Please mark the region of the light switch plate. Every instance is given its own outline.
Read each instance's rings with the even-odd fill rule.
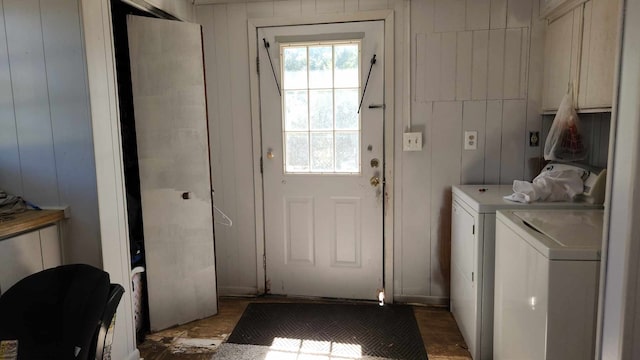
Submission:
[[[414,132],[412,133],[403,133],[403,151],[422,151],[422,132]]]
[[[477,144],[478,140],[477,131],[465,131],[464,134],[464,150],[477,150]]]

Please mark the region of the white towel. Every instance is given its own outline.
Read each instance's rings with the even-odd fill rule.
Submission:
[[[584,184],[581,177],[584,172],[576,170],[553,170],[549,171],[545,171],[540,174],[531,182],[514,180],[513,187],[514,194],[503,197],[507,200],[524,203],[529,203],[533,201],[570,201],[577,195],[582,194],[584,189]]]

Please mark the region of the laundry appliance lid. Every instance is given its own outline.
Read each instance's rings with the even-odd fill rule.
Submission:
[[[581,210],[577,209],[555,210],[506,211],[503,215],[514,225],[520,229],[516,231],[532,246],[538,251],[551,260],[599,260],[602,242],[603,222],[603,210]],[[499,216],[502,220],[504,216]]]

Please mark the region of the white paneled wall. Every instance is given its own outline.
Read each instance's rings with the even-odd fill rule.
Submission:
[[[425,127],[425,154],[402,153],[402,164],[402,177],[402,259],[402,280],[396,281],[406,299],[432,301],[448,297],[449,271],[451,184],[492,183],[510,183],[515,179],[531,179],[538,171],[541,147],[528,147],[528,131],[541,131],[540,107],[542,67],[541,60],[529,56],[541,57],[543,23],[538,19],[538,0],[413,0],[411,4],[412,73],[412,125],[427,121],[431,123]],[[463,150],[463,134],[465,130],[478,132],[477,150]],[[427,213],[415,213],[413,204],[416,196],[430,204]],[[422,250],[422,242],[431,244],[420,262],[413,251]],[[413,176],[419,176],[422,186],[416,186]],[[416,271],[423,276],[407,275]]]
[[[538,19],[538,0],[284,0],[197,6],[197,20],[203,25],[212,151],[212,167],[216,204],[234,219],[234,228],[215,228],[220,293],[249,293],[256,290],[256,242],[254,230],[253,173],[249,103],[250,90],[247,72],[249,67],[246,18],[280,17],[386,9],[395,10],[396,115],[395,120],[395,177],[394,294],[400,301],[446,302],[449,289],[451,185],[462,183],[508,183],[515,179],[531,179],[536,172],[539,147],[529,148],[526,142],[528,131],[541,131],[541,119],[539,114],[542,68],[542,24]],[[424,147],[422,152],[402,152],[401,136],[411,122],[411,130],[423,133]],[[478,130],[478,151],[463,150],[463,130]],[[405,5],[410,9],[410,35],[405,38]],[[402,101],[405,96],[411,98],[411,115],[403,114]],[[411,94],[404,94],[405,84],[403,74],[410,70]],[[410,56],[410,69],[406,68],[405,50]]]
[[[65,262],[82,262],[100,266],[101,261],[94,157],[84,56],[78,0],[5,0],[0,2],[0,141],[0,188],[19,195],[36,204],[43,206],[70,206],[71,214],[64,231]]]

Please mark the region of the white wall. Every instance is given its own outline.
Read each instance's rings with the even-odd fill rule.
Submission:
[[[395,277],[403,294],[414,301],[424,297],[446,299],[449,293],[451,184],[510,183],[515,179],[530,179],[538,173],[540,147],[528,148],[528,131],[541,131],[540,104],[542,71],[543,25],[538,19],[538,1],[524,0],[411,0],[412,106],[411,126],[413,130],[423,131],[425,138],[424,150],[419,153],[401,153],[401,182],[397,194],[398,220],[401,231],[397,257],[402,265]],[[478,151],[463,150],[463,130],[478,130]]]
[[[640,193],[638,186],[640,179],[640,37],[640,2],[626,0],[623,7],[624,20],[622,42],[622,50],[620,54],[617,105],[617,114],[612,114],[612,137],[613,143],[609,169],[608,187],[609,193],[607,210],[605,237],[609,241],[606,250],[605,285],[602,293],[601,344],[597,359],[640,359],[640,264],[638,260],[640,253]]]
[[[450,184],[469,183],[509,183],[514,179],[531,179],[537,172],[540,148],[525,147],[528,131],[541,131],[540,105],[542,72],[543,24],[538,20],[538,0],[413,0],[408,3],[403,0],[290,0],[206,5],[196,6],[196,17],[203,27],[207,76],[213,181],[216,192],[214,202],[234,220],[234,228],[216,228],[216,245],[220,294],[256,293],[256,261],[252,150],[250,145],[251,127],[248,45],[246,20],[250,18],[279,17],[385,9],[395,9],[396,116],[395,183],[394,287],[395,297],[401,301],[446,302],[449,290],[450,219]],[[424,148],[422,152],[406,153],[401,151],[401,136],[410,121],[402,106],[405,95],[411,98],[411,130],[423,132]],[[462,150],[462,129],[479,131],[479,148],[474,152]],[[411,55],[411,94],[404,94],[406,65],[405,54]],[[406,48],[405,31],[410,31],[410,50]],[[405,5],[410,5],[410,15],[405,16]],[[406,21],[410,16],[410,30]]]
[[[40,206],[70,206],[71,216],[64,229],[64,255],[66,263],[78,262],[101,266],[101,260],[95,170],[88,101],[87,83],[78,2],[74,0],[5,0],[1,3],[0,32],[0,187]]]

